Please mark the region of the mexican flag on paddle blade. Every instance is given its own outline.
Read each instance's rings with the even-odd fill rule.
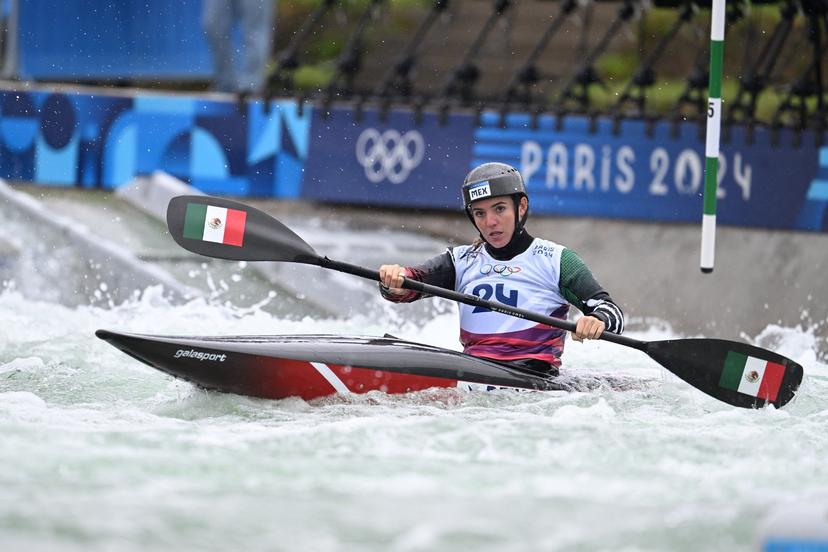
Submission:
[[[740,353],[729,351],[725,361],[725,365],[720,378],[719,386],[772,402],[775,401],[785,372],[785,367],[779,364],[753,357]]]
[[[244,211],[197,203],[189,203],[186,210],[183,237],[188,238],[242,247],[247,213]]]

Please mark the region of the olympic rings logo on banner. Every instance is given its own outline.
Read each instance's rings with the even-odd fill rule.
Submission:
[[[408,178],[412,170],[418,166],[424,158],[425,142],[420,132],[413,130],[401,134],[395,130],[387,130],[381,133],[373,128],[368,128],[361,133],[356,142],[356,159],[364,168],[366,177],[372,182],[379,183],[386,179],[395,184],[400,184]]]
[[[513,274],[519,273],[522,269],[518,266],[512,267],[507,265],[499,264],[494,265],[488,264],[484,264],[480,269],[481,274],[487,275],[491,272],[498,274],[503,277],[507,277]]]

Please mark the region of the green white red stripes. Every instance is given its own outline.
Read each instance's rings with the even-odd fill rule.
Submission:
[[[739,353],[731,351],[727,355],[724,368],[720,377],[719,386],[772,402],[776,400],[786,368],[780,364]]]
[[[243,243],[247,212],[244,211],[197,203],[188,203],[186,209],[183,236],[185,238],[200,240],[241,247]]]
[[[702,234],[700,265],[702,271],[707,273],[713,270],[715,258],[716,209],[718,186],[718,165],[721,119],[721,80],[722,82],[726,0],[713,0],[711,14],[711,27],[708,113],[706,133],[705,162],[705,183],[703,207]]]

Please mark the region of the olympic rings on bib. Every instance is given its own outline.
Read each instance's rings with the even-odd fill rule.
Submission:
[[[512,266],[501,264],[492,265],[490,264],[486,264],[480,267],[480,273],[485,275],[493,272],[502,276],[507,277],[513,274],[519,273],[522,269],[518,266]]]

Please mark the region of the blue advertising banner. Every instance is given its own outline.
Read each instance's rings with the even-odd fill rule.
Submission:
[[[680,123],[676,129],[667,120],[656,123],[649,134],[644,121],[623,121],[615,133],[610,120],[600,118],[592,128],[585,117],[566,117],[559,129],[553,117],[540,117],[534,130],[527,115],[516,115],[507,118],[505,126],[501,129],[499,115],[485,114],[474,134],[474,164],[487,161],[499,161],[518,166],[526,180],[533,210],[542,213],[695,222],[701,219],[704,176],[704,142],[695,123]],[[783,130],[778,137],[778,145],[772,145],[770,132],[758,128],[749,144],[743,128],[732,128],[729,142],[723,142],[719,161],[718,220],[724,224],[781,228],[821,229],[821,218],[809,203],[820,194],[808,194],[814,182],[825,177],[813,136],[805,136],[802,146],[795,148],[792,133]]]
[[[460,185],[472,159],[472,121],[468,116],[456,115],[448,117],[445,125],[439,124],[436,114],[424,114],[418,123],[410,112],[391,112],[384,122],[375,110],[367,112],[357,121],[350,110],[333,109],[326,113],[314,109],[310,155],[313,160],[306,168],[302,196],[310,199],[351,203],[366,203],[380,205],[456,209],[461,205]]]
[[[272,197],[297,197],[300,192],[303,168],[308,153],[310,113],[300,114],[294,101],[272,101],[266,110],[263,102],[250,102],[241,111],[234,102],[221,102],[180,95],[142,95],[131,97],[45,92],[0,91],[0,177],[54,185],[111,188],[126,184],[136,176],[160,169],[209,193],[243,196]]]
[[[196,95],[140,94],[134,96],[17,90],[0,92],[0,177],[63,186],[113,188],[127,183],[135,176],[161,170],[216,195],[292,198],[410,208],[460,209],[460,183],[470,168],[485,161],[502,161],[520,169],[526,180],[534,213],[700,223],[705,146],[694,123],[679,124],[674,134],[671,122],[656,122],[650,130],[640,121],[622,121],[616,130],[609,120],[597,119],[593,125],[582,117],[538,118],[534,127],[527,115],[511,115],[502,122],[497,114],[484,113],[479,122],[469,114],[454,114],[442,120],[435,114],[391,111],[386,118],[369,109],[359,116],[350,109],[336,108],[323,112],[306,103],[302,109],[293,99],[239,104]],[[818,148],[813,133],[802,133],[799,144],[784,130],[775,139],[766,130],[757,129],[752,141],[737,127],[721,147],[718,221],[725,224],[828,232],[828,147]]]

